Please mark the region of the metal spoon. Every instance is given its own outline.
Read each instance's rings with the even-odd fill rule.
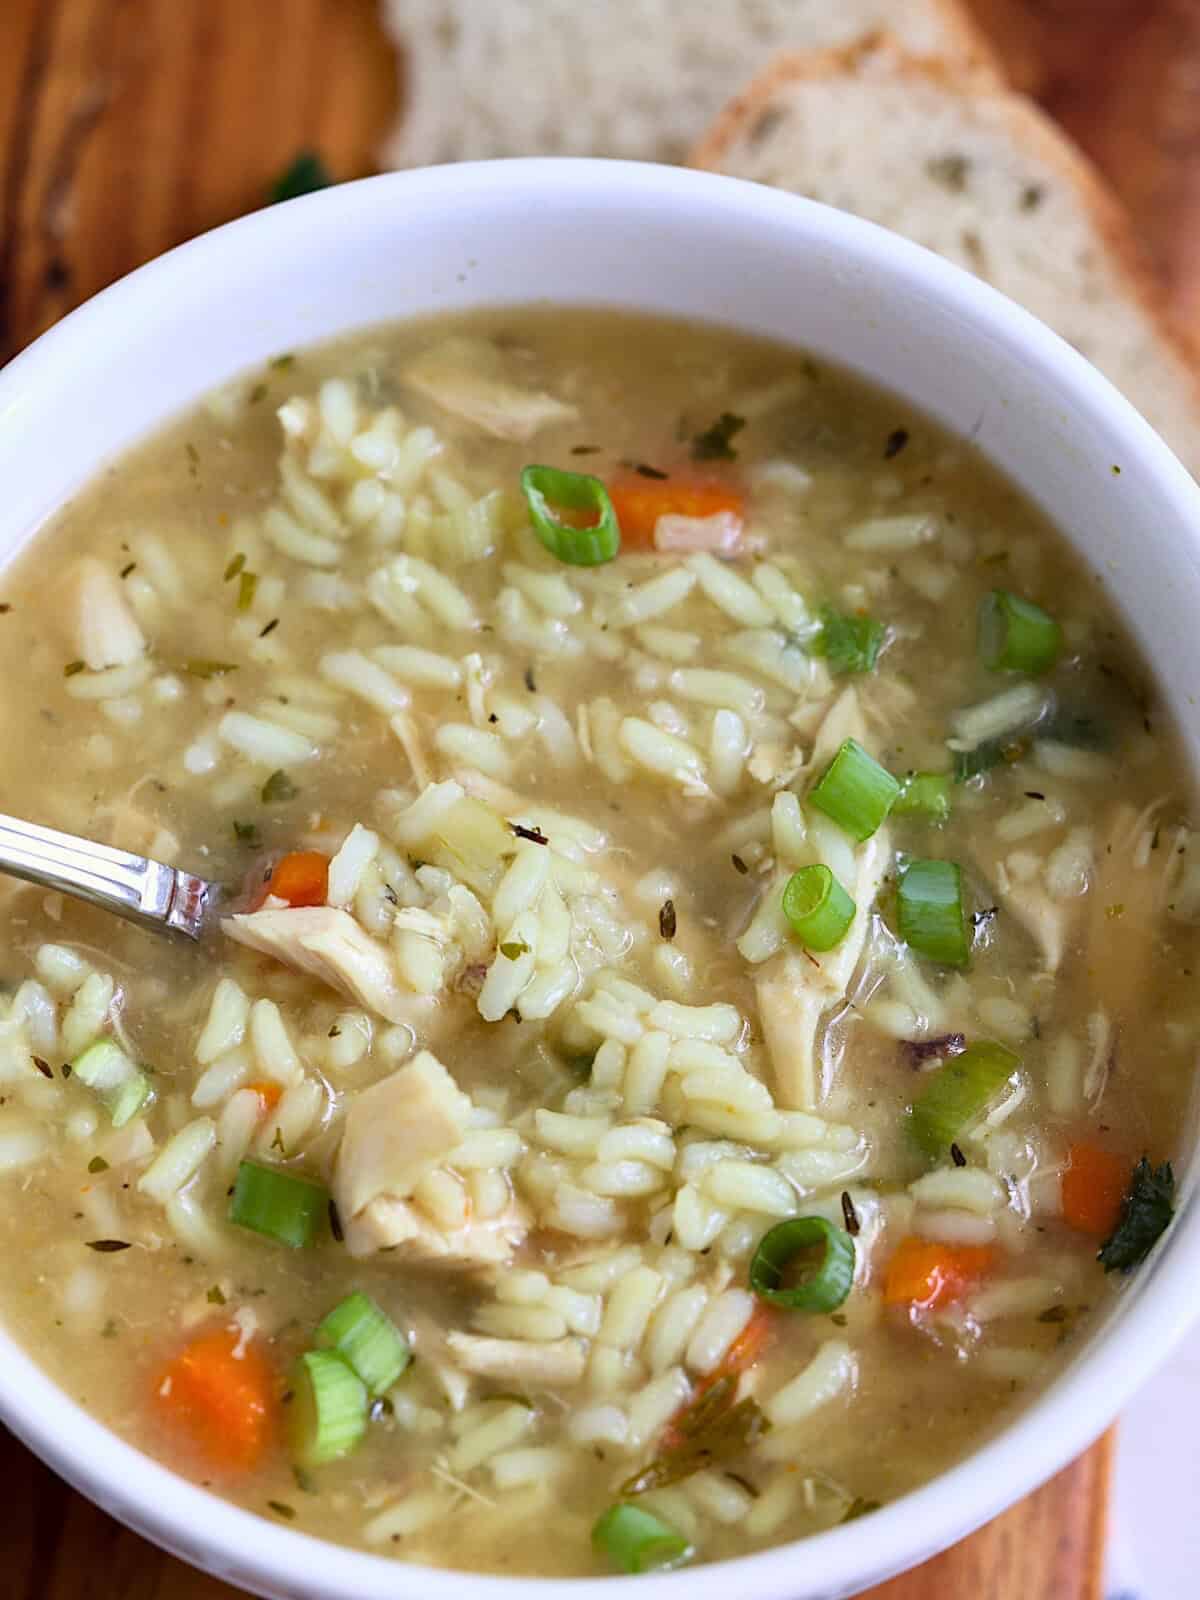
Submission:
[[[78,898],[156,931],[174,931],[196,940],[215,923],[222,886],[151,859],[5,815],[0,815],[0,871]]]

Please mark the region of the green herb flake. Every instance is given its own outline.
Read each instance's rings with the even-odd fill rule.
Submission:
[[[268,385],[264,382],[260,381],[253,386],[247,397],[247,404],[252,406],[260,403],[266,396],[268,392]]]
[[[236,606],[237,611],[243,613],[249,611],[253,603],[257,589],[258,577],[253,571],[243,571],[240,575]]]
[[[266,1503],[269,1509],[285,1520],[293,1520],[296,1515],[295,1508],[284,1502],[269,1499]]]
[[[232,824],[234,835],[238,843],[252,847],[256,847],[260,841],[259,831],[256,824],[252,822],[243,822],[235,819]]]
[[[112,1339],[118,1336],[119,1332],[119,1326],[114,1318],[108,1318],[101,1331],[101,1337],[108,1339]]]
[[[208,1289],[206,1296],[207,1302],[214,1305],[221,1306],[226,1305],[226,1297],[221,1289],[219,1285],[215,1284]]]
[[[269,776],[263,786],[261,793],[262,802],[267,805],[283,803],[295,798],[300,791],[284,770],[277,770]]]
[[[851,1502],[840,1520],[842,1525],[856,1520],[861,1517],[881,1509],[881,1502],[865,1498],[857,1495]]]
[[[692,459],[703,461],[720,460],[731,461],[737,459],[737,453],[732,444],[732,440],[746,426],[746,419],[729,412],[722,412],[716,421],[692,439]]]
[[[69,678],[81,673],[85,670],[85,663],[81,660],[75,660],[66,664],[63,669],[63,674],[64,678]]]
[[[296,364],[296,357],[294,353],[286,352],[271,359],[268,363],[269,370],[276,372],[283,372],[288,370]]]
[[[735,1376],[727,1375],[717,1380],[675,1423],[673,1442],[666,1446],[652,1463],[621,1485],[621,1496],[635,1496],[682,1481],[698,1472],[739,1457],[756,1445],[770,1428],[769,1420],[752,1398],[735,1403],[738,1381]]]
[[[1117,1227],[1098,1253],[1097,1259],[1107,1272],[1118,1271],[1128,1273],[1145,1259],[1155,1243],[1168,1226],[1174,1213],[1175,1180],[1171,1163],[1167,1161],[1155,1169],[1144,1155],[1135,1168],[1123,1200]]]
[[[833,673],[848,675],[866,674],[874,670],[884,638],[884,625],[871,616],[845,614],[828,605],[820,607],[821,632],[814,646],[814,652],[824,655]]]
[[[272,184],[268,192],[268,202],[273,204],[285,201],[320,190],[331,185],[333,180],[319,154],[312,150],[305,150],[300,152]]]
[[[228,563],[223,574],[223,581],[228,582],[241,573],[246,563],[246,555],[242,552],[237,552]]]
[[[198,658],[183,662],[181,670],[188,676],[207,681],[238,670],[237,664],[213,659]]]
[[[301,1492],[312,1495],[318,1493],[317,1485],[312,1475],[301,1466],[295,1465],[293,1469],[293,1477],[297,1487]]]
[[[500,944],[500,952],[508,961],[515,961],[528,952],[529,946],[521,941],[508,941]]]
[[[87,1169],[89,1174],[97,1175],[109,1170],[109,1163],[102,1157],[97,1155],[88,1162]]]
[[[961,154],[953,153],[929,159],[925,164],[925,169],[928,176],[951,193],[962,193],[966,188],[971,164],[969,158]]]

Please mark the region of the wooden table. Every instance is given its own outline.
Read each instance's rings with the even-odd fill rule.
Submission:
[[[96,290],[163,249],[260,204],[270,181],[303,146],[316,147],[339,178],[367,173],[398,96],[392,56],[378,31],[373,0],[0,0],[0,361]],[[1197,0],[971,0],[1013,70],[1100,163],[1128,202],[1184,317],[1200,314],[1200,10]],[[4,1600],[230,1600],[233,1591],[158,1552],[79,1498],[0,1429],[0,1573]],[[880,1600],[1099,1600],[1111,1443],[1107,1439],[1045,1487],[947,1554],[874,1592]]]

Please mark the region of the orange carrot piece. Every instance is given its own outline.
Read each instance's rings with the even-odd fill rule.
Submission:
[[[249,1471],[261,1461],[272,1439],[276,1417],[276,1385],[273,1370],[261,1348],[254,1341],[246,1341],[238,1328],[224,1327],[201,1332],[157,1377],[153,1393],[159,1412],[190,1439],[211,1465],[233,1471]]]
[[[733,1342],[720,1363],[709,1375],[698,1382],[691,1397],[672,1417],[666,1426],[659,1445],[665,1449],[677,1448],[685,1436],[680,1429],[681,1422],[694,1407],[699,1404],[717,1383],[728,1378],[735,1379],[755,1365],[764,1353],[766,1346],[774,1332],[777,1320],[776,1314],[769,1306],[759,1303],[745,1327]]]
[[[274,866],[269,877],[262,886],[256,902],[256,910],[269,896],[283,899],[292,907],[320,906],[324,904],[327,897],[329,857],[321,852],[311,851],[298,851],[284,855]]]
[[[615,480],[607,486],[620,528],[623,549],[653,549],[655,527],[659,517],[668,513],[703,519],[725,510],[742,516],[744,505],[742,493],[731,485],[709,480],[648,479],[636,476]]]
[[[990,1246],[953,1246],[909,1235],[901,1241],[886,1267],[883,1289],[885,1303],[893,1305],[907,1304],[922,1310],[928,1310],[961,1298],[976,1280],[988,1273],[995,1260],[995,1252]]]
[[[270,1080],[257,1080],[245,1085],[258,1096],[263,1105],[264,1112],[269,1112],[275,1108],[284,1092],[281,1084]]]
[[[1066,1170],[1062,1178],[1062,1203],[1064,1220],[1075,1229],[1101,1239],[1109,1236],[1117,1226],[1123,1197],[1130,1179],[1131,1165],[1125,1158],[1088,1142],[1080,1141],[1070,1145]]]

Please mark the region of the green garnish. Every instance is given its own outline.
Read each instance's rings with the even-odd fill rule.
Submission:
[[[997,1042],[984,1040],[971,1045],[930,1074],[926,1088],[912,1107],[910,1126],[912,1137],[924,1154],[934,1160],[943,1159],[951,1146],[974,1126],[989,1111],[1020,1065],[1020,1057]]]
[[[792,1310],[830,1314],[845,1302],[853,1283],[856,1257],[855,1242],[848,1232],[815,1215],[782,1221],[768,1230],[759,1243],[749,1266],[750,1289],[761,1299]],[[799,1270],[792,1285],[784,1287],[786,1270],[793,1265]]]
[[[599,478],[547,466],[529,465],[522,470],[520,481],[534,531],[542,545],[561,561],[570,565],[591,566],[608,562],[616,556],[620,547],[620,528],[607,489]],[[562,512],[587,514],[589,521],[581,525],[563,517]]]
[[[737,453],[732,446],[732,440],[746,425],[746,418],[728,412],[722,412],[715,422],[694,437],[692,443],[692,458],[696,460],[736,460]]]
[[[528,952],[529,946],[521,941],[508,941],[500,944],[499,949],[501,954],[509,961],[515,961]]]
[[[260,843],[260,837],[257,825],[252,822],[243,822],[235,819],[232,825],[234,834],[237,841],[242,844],[255,847]]]
[[[1008,591],[996,589],[986,595],[980,603],[978,622],[980,655],[984,665],[991,671],[1011,670],[1036,675],[1046,672],[1055,664],[1061,651],[1062,631],[1058,623],[1040,607]]]
[[[223,582],[229,582],[241,572],[245,566],[247,556],[242,552],[237,552],[231,559],[224,570],[223,577]]]
[[[255,597],[258,580],[257,575],[251,571],[244,571],[240,573],[236,605],[237,612],[247,612],[251,607]]]
[[[619,1503],[606,1511],[593,1526],[592,1543],[597,1552],[605,1556],[619,1572],[632,1575],[675,1567],[687,1560],[693,1553],[692,1547],[684,1536],[663,1520],[640,1507]]]
[[[835,675],[864,674],[873,671],[883,642],[885,630],[883,624],[869,615],[852,615],[841,613],[831,606],[823,605],[818,612],[823,629],[811,647],[814,653],[824,655]]]
[[[112,1039],[102,1039],[94,1042],[70,1063],[72,1074],[96,1093],[108,1111],[114,1128],[120,1128],[129,1122],[145,1108],[152,1094],[148,1077]]]
[[[783,892],[783,911],[795,934],[808,950],[822,952],[833,949],[843,938],[855,915],[855,903],[825,864],[814,864],[802,868],[792,875]]]
[[[886,818],[900,791],[899,782],[854,739],[846,739],[807,796],[808,802],[826,814],[857,842],[862,842],[874,834]]]
[[[184,661],[181,669],[186,675],[204,680],[209,680],[238,670],[237,664],[218,660],[201,658]]]
[[[94,1175],[102,1173],[109,1170],[109,1163],[102,1157],[97,1155],[88,1162],[87,1169],[88,1173]]]
[[[261,800],[265,805],[283,803],[296,797],[300,791],[284,770],[277,770],[268,777],[261,790]]]
[[[1002,764],[1011,764],[1023,758],[1028,748],[1028,740],[1011,735],[993,740],[985,741],[969,751],[953,751],[954,779],[955,783],[963,783],[983,774]]]
[[[226,1304],[226,1297],[219,1286],[215,1284],[209,1288],[206,1294],[206,1302],[219,1306]]]
[[[951,809],[951,775],[943,772],[916,772],[908,775],[902,782],[899,793],[892,807],[892,815],[921,817],[939,823],[948,820]]]
[[[676,1422],[674,1432],[677,1441],[666,1447],[654,1461],[623,1484],[620,1491],[623,1496],[634,1496],[678,1482],[719,1462],[741,1456],[761,1439],[771,1426],[760,1408],[752,1398],[734,1404],[739,1380],[732,1374],[717,1379]]]
[[[366,1431],[368,1419],[368,1393],[362,1381],[339,1355],[328,1351],[309,1351],[299,1357],[291,1372],[290,1386],[293,1392],[288,1421],[292,1453],[301,1466],[311,1469],[345,1457],[357,1446]]]
[[[1099,1251],[1097,1258],[1106,1271],[1130,1272],[1146,1258],[1155,1243],[1168,1226],[1174,1213],[1175,1180],[1171,1163],[1167,1161],[1155,1169],[1144,1155],[1135,1167],[1121,1205],[1120,1217],[1113,1233]]]
[[[373,1299],[359,1290],[346,1298],[318,1324],[315,1341],[319,1348],[331,1348],[351,1367],[372,1397],[382,1394],[394,1384],[412,1359],[408,1343],[392,1321]]]
[[[238,1169],[229,1208],[229,1218],[235,1224],[259,1233],[291,1248],[302,1248],[311,1244],[320,1221],[327,1211],[328,1195],[323,1187],[279,1169],[244,1159]]]
[[[280,203],[331,186],[333,180],[320,156],[313,150],[304,150],[297,155],[292,162],[273,183],[268,192],[268,203]]]
[[[901,938],[914,951],[942,965],[963,968],[969,960],[970,944],[963,904],[961,870],[955,863],[942,860],[913,860],[901,872],[897,887],[898,930]]]
[[[840,1519],[842,1525],[858,1519],[860,1517],[881,1509],[881,1502],[859,1496],[856,1496],[851,1502],[846,1511]]]
[[[75,660],[66,664],[63,669],[63,674],[64,678],[68,678],[77,675],[85,670],[85,663],[81,660]]]

